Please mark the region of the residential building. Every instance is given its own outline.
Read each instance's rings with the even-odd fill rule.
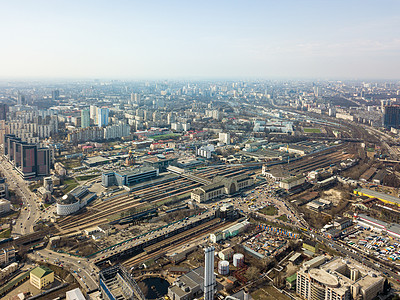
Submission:
[[[98,123],[97,121],[98,127],[104,127],[108,125],[109,113],[109,109],[105,107],[101,107],[103,108],[98,108]]]
[[[391,128],[391,127],[395,128],[399,128],[400,124],[400,106],[389,105],[391,106],[386,106],[384,107],[383,118],[383,126],[386,128]]]
[[[84,109],[82,110],[81,111],[81,128],[86,128],[90,126],[90,110],[88,109]]]
[[[4,249],[0,249],[0,265],[6,265],[15,260],[15,254],[16,252],[14,248],[2,248]]]

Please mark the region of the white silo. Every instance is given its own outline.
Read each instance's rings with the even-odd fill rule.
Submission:
[[[233,265],[236,267],[242,267],[244,264],[244,255],[240,253],[237,253],[233,255]]]
[[[228,275],[229,273],[229,262],[225,260],[221,260],[220,262],[219,260],[218,266],[218,270],[219,274],[224,275]]]

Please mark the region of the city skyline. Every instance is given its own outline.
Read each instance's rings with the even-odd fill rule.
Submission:
[[[400,66],[397,56],[400,50],[400,39],[396,36],[400,21],[397,13],[400,4],[396,1],[334,1],[287,1],[283,3],[268,1],[254,1],[243,3],[226,1],[193,3],[174,1],[166,3],[159,1],[145,3],[134,1],[93,1],[77,2],[23,1],[16,4],[11,2],[2,4],[3,17],[0,23],[4,29],[3,46],[0,50],[2,60],[1,79],[56,78],[176,79],[227,78],[364,79],[398,79],[397,70]]]

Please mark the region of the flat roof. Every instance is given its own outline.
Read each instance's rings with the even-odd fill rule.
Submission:
[[[374,191],[369,189],[363,188],[359,188],[355,190],[369,196],[371,196],[376,198],[381,199],[398,204],[399,206],[400,204],[400,198],[390,195]]]
[[[384,227],[387,227],[388,225],[388,223],[378,220],[364,214],[359,214],[358,217],[366,220],[372,223],[374,223]]]
[[[334,276],[330,274],[326,271],[322,269],[318,269],[314,268],[312,269],[310,269],[309,272],[310,277],[319,282],[330,287],[336,287],[340,284],[339,283],[338,279]]]
[[[125,176],[129,176],[142,173],[156,170],[155,168],[151,167],[141,167],[137,168],[130,168],[130,169],[114,171],[114,172],[116,175]]]
[[[85,159],[85,162],[91,164],[105,162],[111,161],[109,160],[111,159],[100,156],[96,156],[92,157],[89,157]]]

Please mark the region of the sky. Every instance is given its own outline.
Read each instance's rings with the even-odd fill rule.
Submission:
[[[0,77],[10,79],[21,78],[48,78],[167,79],[233,79],[258,78],[319,79],[400,79],[400,1],[396,0],[265,0],[261,1],[243,0],[200,0],[163,1],[141,0],[22,0],[14,1],[0,0]]]

